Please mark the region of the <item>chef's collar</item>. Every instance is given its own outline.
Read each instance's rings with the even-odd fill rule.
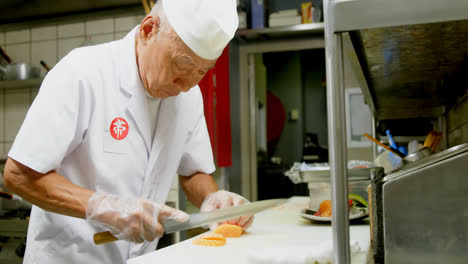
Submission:
[[[128,93],[132,94],[141,93],[143,89],[146,93],[146,90],[141,80],[137,64],[135,40],[139,31],[139,25],[134,28],[124,37],[122,41],[123,49],[120,49],[121,54],[118,54],[117,57],[122,59],[121,61],[117,61],[117,63],[120,67],[120,75],[121,85]]]

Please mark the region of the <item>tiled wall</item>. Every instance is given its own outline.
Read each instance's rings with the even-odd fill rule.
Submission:
[[[79,22],[54,24],[37,27],[30,27],[13,31],[0,32],[0,46],[4,48],[13,61],[30,63],[35,66],[41,68],[41,76],[45,76],[46,71],[40,64],[40,60],[43,60],[52,67],[71,50],[78,47],[89,43],[98,44],[122,38],[135,26],[139,24],[144,17],[143,12],[140,14],[130,14],[126,16],[97,18],[96,20],[84,20]],[[23,87],[25,88],[5,89],[0,89],[0,156],[5,156],[8,152],[15,137],[23,121],[29,107],[36,95],[39,87]]]
[[[448,142],[449,146],[453,146],[458,145],[464,143],[468,143],[468,94],[463,98],[461,99],[457,105],[453,107],[449,110],[447,120],[447,124],[449,132],[448,137]]]

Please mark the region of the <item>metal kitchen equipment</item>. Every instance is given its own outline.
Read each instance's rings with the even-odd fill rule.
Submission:
[[[411,1],[399,0],[329,0],[324,2],[327,79],[328,133],[331,165],[332,197],[336,202],[332,212],[334,224],[333,226],[334,256],[337,263],[350,263],[348,214],[346,205],[347,193],[346,163],[347,159],[346,128],[344,102],[344,55],[348,57],[356,78],[374,117],[373,127],[378,120],[421,118],[425,117],[438,118],[444,128],[444,112],[457,95],[456,84],[462,82],[467,70],[466,56],[468,49],[468,1],[450,0],[443,1],[431,0],[415,0]],[[385,259],[385,263],[412,263],[405,260]],[[425,186],[422,177],[416,177],[420,180],[412,187]],[[374,255],[374,260],[383,257]],[[442,131],[445,137],[448,131]],[[375,129],[371,136],[375,137]],[[420,162],[433,158],[429,157]],[[443,143],[448,143],[444,138]]]
[[[269,199],[271,200],[266,200],[243,204],[237,206],[215,210],[215,211],[191,214],[186,222],[179,222],[172,219],[169,219],[162,222],[166,234],[170,234],[175,232],[208,225],[212,223],[220,222],[244,215],[254,214],[263,210],[277,206],[287,202],[287,199]],[[94,241],[96,245],[117,241],[119,238],[114,237],[110,232],[107,231],[94,234]]]
[[[0,79],[7,80],[23,80],[33,78],[37,78],[40,76],[40,72],[39,68],[30,65],[26,63],[12,63],[11,59],[4,50],[0,46]]]
[[[23,80],[40,77],[40,72],[39,68],[26,63],[14,63],[4,66],[6,67],[0,66],[0,71],[2,74],[4,80]]]
[[[0,47],[0,66],[5,66],[10,63],[12,62],[11,58],[9,57],[2,47]]]
[[[423,148],[422,148],[413,153],[409,154],[403,158],[403,161],[406,163],[414,162],[425,158],[431,155],[431,151],[429,148],[425,147]]]
[[[264,210],[270,208],[280,205],[288,201],[285,199],[269,199],[271,200],[266,200],[254,202],[233,207],[203,213],[199,213],[190,215],[189,220],[185,222],[181,223],[171,219],[162,222],[165,232],[169,234],[175,232],[208,225],[208,224],[225,221],[230,219],[236,217],[247,214],[253,214]]]
[[[383,202],[383,228],[384,232],[383,243],[385,255],[385,263],[466,263],[468,259],[468,216],[467,211],[468,197],[467,193],[468,187],[468,143],[444,151],[419,164],[389,175],[384,178],[382,198]]]

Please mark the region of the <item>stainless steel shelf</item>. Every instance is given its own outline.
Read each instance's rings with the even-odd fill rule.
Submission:
[[[25,237],[27,233],[29,220],[24,219],[15,218],[13,219],[0,219],[0,236],[22,237]]]
[[[297,37],[315,34],[319,34],[323,35],[324,29],[324,23],[309,23],[307,24],[302,24],[287,26],[272,27],[260,29],[252,29],[240,30],[236,32],[235,37],[249,40],[254,39],[262,39],[290,37]]]
[[[424,142],[426,136],[394,136],[393,138],[395,142],[400,143],[408,143],[413,140],[417,140],[419,142]],[[379,136],[380,141],[385,144],[388,144],[389,142],[388,137],[384,136],[380,137]]]
[[[348,213],[346,209],[346,192],[347,180],[345,166],[347,160],[346,141],[346,130],[344,102],[344,53],[348,56],[367,103],[371,109],[375,120],[427,117],[441,117],[463,85],[468,66],[465,59],[468,52],[468,0],[391,0],[324,0],[327,79],[328,132],[330,159],[334,161],[331,166],[332,199],[336,200],[333,206],[333,241],[335,262],[342,264],[350,264]]]
[[[413,0],[409,1],[405,0],[333,0],[330,6],[330,13],[334,15],[329,17],[329,21],[332,31],[337,32],[342,32],[366,29],[408,25],[423,24],[468,19],[468,1],[464,0]]]
[[[32,78],[34,79],[18,80],[4,80],[0,81],[0,89],[12,89],[19,88],[34,87],[39,88],[43,80],[43,78]]]
[[[361,83],[361,88],[368,104],[377,120],[415,118],[429,118],[438,117],[445,113],[446,106],[454,103],[459,92],[457,84],[465,82],[464,73],[468,71],[468,65],[465,58],[468,53],[468,19],[461,21],[453,21],[434,23],[369,29],[365,29],[344,34],[345,39],[350,39],[344,45],[354,71],[363,78],[366,84]]]
[[[311,182],[330,182],[330,169],[323,169],[319,170],[300,171],[300,182],[306,183]],[[370,180],[371,171],[375,168],[358,168],[356,169],[348,169],[347,172],[348,181],[355,181]]]

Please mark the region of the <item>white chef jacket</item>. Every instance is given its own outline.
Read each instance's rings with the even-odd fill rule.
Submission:
[[[8,155],[12,158],[36,171],[43,173],[55,170],[76,185],[100,192],[114,194],[124,197],[143,197],[161,204],[165,203],[171,186],[176,174],[189,176],[197,172],[210,173],[214,171],[213,157],[203,111],[202,95],[198,86],[185,93],[161,100],[156,130],[152,141],[145,92],[138,73],[135,51],[136,26],[124,39],[95,46],[75,49],[60,61],[46,76]],[[155,250],[157,242],[138,244],[122,241],[96,246],[93,242],[93,234],[104,230],[93,226],[82,219],[52,213],[33,206],[30,219],[24,263],[114,263],[125,263],[126,259]]]
[[[161,101],[161,98],[155,98],[150,95],[146,91],[146,97],[148,112],[149,121],[151,126],[150,132],[152,136],[150,137],[154,138],[154,134],[156,129],[157,120]]]

